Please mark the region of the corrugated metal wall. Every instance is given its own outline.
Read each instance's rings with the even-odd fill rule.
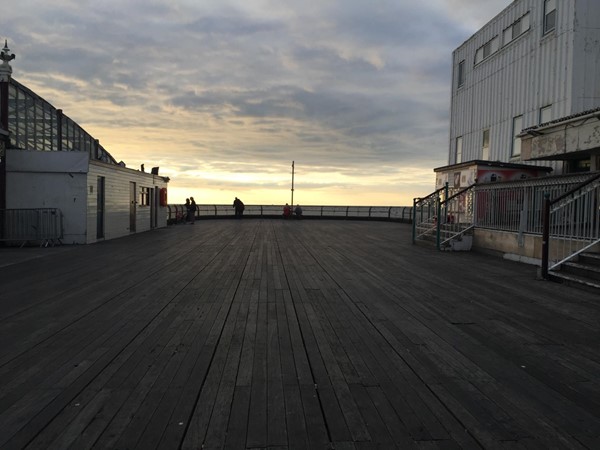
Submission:
[[[542,107],[552,104],[552,119],[556,119],[600,105],[598,73],[600,61],[599,39],[600,29],[600,3],[596,0],[566,0],[557,2],[557,25],[555,30],[543,36],[543,0],[523,0],[514,2],[468,40],[453,53],[454,76],[452,89],[449,164],[455,163],[455,142],[457,137],[463,136],[462,162],[481,158],[483,130],[490,128],[490,160],[521,162],[519,158],[511,158],[513,135],[512,125],[514,117],[523,115],[523,129],[539,124],[539,112]],[[498,51],[477,65],[474,65],[476,50],[496,36],[502,36],[505,29],[529,12],[529,30],[507,44],[503,44]],[[458,89],[455,80],[458,63],[465,60],[465,84]],[[561,163],[555,163],[554,169],[560,171]]]
[[[574,83],[571,95],[573,99],[573,108],[582,111],[593,109],[600,106],[600,0],[576,0],[577,6],[574,13],[574,22],[579,26],[575,29],[574,59],[582,66],[581,70],[577,70],[573,74]]]

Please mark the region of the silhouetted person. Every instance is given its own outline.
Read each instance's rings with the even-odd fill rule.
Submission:
[[[284,219],[288,219],[291,215],[291,210],[290,206],[286,203],[283,209],[283,215]]]
[[[190,210],[191,206],[190,199],[188,198],[186,198],[185,203],[185,220],[186,222],[190,220]]]
[[[301,207],[299,206],[301,205],[297,205],[294,211],[296,218],[300,219],[302,218],[302,214],[303,212]]]
[[[190,197],[190,201],[189,212],[189,219],[191,224],[194,224],[195,222],[197,207],[196,203],[193,197]]]
[[[233,203],[233,206],[235,210],[235,217],[239,219],[241,219],[245,208],[244,204],[241,200],[236,197]]]

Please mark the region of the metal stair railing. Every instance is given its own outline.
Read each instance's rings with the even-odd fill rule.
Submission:
[[[448,198],[448,182],[445,186],[422,198],[413,198],[412,239],[412,243],[415,244],[417,239],[422,238],[427,235],[431,235],[436,230],[437,224],[437,217],[439,213],[439,205],[443,198]]]
[[[460,237],[475,227],[474,220],[475,215],[474,210],[474,192],[475,184],[463,189],[440,202],[438,206],[439,210],[438,215],[436,241],[436,245],[439,250],[451,241]]]
[[[549,276],[549,272],[583,252],[600,243],[600,173],[563,195],[551,200],[549,194],[545,196],[543,219],[542,259],[542,275],[546,280]]]
[[[425,197],[413,199],[412,218],[413,229],[412,236],[413,245],[417,239],[423,238],[428,235],[437,237],[435,238],[439,243],[438,226],[438,217],[440,217],[440,206],[442,202],[459,192],[461,188],[450,188],[446,182],[444,186]]]

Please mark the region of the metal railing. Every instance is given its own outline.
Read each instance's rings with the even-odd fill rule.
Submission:
[[[439,206],[443,198],[448,197],[448,182],[444,187],[437,190],[425,197],[421,198],[414,198],[412,212],[413,212],[412,225],[412,243],[414,244],[416,240],[428,235],[432,235],[436,229],[437,225],[437,217],[439,213]]]
[[[331,218],[350,219],[383,220],[405,222],[410,222],[412,217],[412,207],[364,206],[319,206],[309,205],[302,207],[302,217],[307,218]],[[216,205],[198,204],[195,216],[200,219],[205,218],[227,218],[235,216],[234,208],[230,205]],[[283,205],[245,205],[244,217],[278,218],[283,216]],[[168,223],[174,223],[185,221],[187,213],[185,205],[178,205],[170,204],[168,208]]]
[[[460,191],[460,188],[450,188],[446,182],[445,186],[422,198],[414,198],[412,212],[413,213],[412,222],[413,227],[412,242],[415,243],[417,239],[423,238],[427,236],[432,236],[438,231],[438,217],[441,213],[440,208],[443,201]]]
[[[43,246],[60,244],[63,236],[62,217],[61,209],[51,208],[39,208],[35,209],[8,209],[0,210],[0,241],[21,243],[22,246],[29,242],[36,242]]]
[[[516,232],[520,234],[527,233],[542,234],[544,195],[548,194],[551,198],[557,198],[588,180],[592,175],[588,173],[579,174],[537,178],[507,182],[480,184],[476,185],[475,206],[476,213],[475,220],[475,227],[504,231]]]
[[[474,201],[475,185],[471,185],[440,202],[438,208],[439,208],[437,226],[436,245],[439,250],[452,240],[458,238],[474,228]]]
[[[575,257],[582,252],[600,243],[600,173],[591,178],[565,194],[553,199],[547,194],[544,201],[543,224],[542,263],[542,276],[548,279],[548,272]]]
[[[462,191],[455,188],[444,187],[423,198],[416,198],[413,203],[413,243],[418,239],[426,239],[435,240],[438,250],[455,236],[459,236],[472,228],[479,228],[518,233],[518,243],[523,244],[525,234],[541,235],[543,230],[543,217],[544,197],[547,193],[552,198],[560,197],[594,177],[595,173],[582,173],[504,182],[477,184]]]

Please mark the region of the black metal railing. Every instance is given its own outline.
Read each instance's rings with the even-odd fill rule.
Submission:
[[[412,216],[412,208],[407,206],[321,206],[309,205],[302,207],[302,217],[310,219],[326,218],[347,219],[383,220],[410,223]],[[195,215],[197,219],[222,218],[232,218],[236,215],[234,208],[230,205],[216,204],[212,205],[204,204],[198,204]],[[245,205],[243,217],[260,218],[278,218],[283,216],[283,205]],[[185,221],[187,214],[186,206],[182,204],[169,204],[168,209],[168,224]]]

